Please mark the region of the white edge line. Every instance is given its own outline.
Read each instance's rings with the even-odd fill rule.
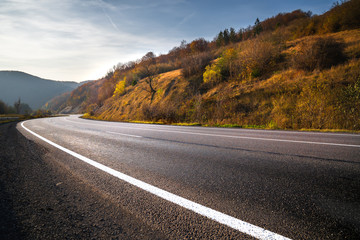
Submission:
[[[126,134],[115,132],[109,131],[105,131],[108,133],[120,135],[125,136],[138,138],[142,138],[142,136],[134,135]]]
[[[49,144],[79,159],[84,162],[97,168],[117,178],[155,195],[168,201],[206,217],[234,229],[259,239],[270,240],[274,239],[279,240],[288,240],[290,239],[283,236],[246,222],[217,211],[194,202],[161,189],[122,173],[97,162],[79,154],[57,144],[47,139],[32,131],[24,126],[24,121],[20,125],[28,132]]]

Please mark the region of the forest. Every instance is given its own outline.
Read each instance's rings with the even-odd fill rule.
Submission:
[[[282,13],[264,20],[255,19],[253,26],[236,30],[232,28],[222,30],[210,41],[200,38],[188,43],[184,41],[166,54],[157,56],[150,51],[139,60],[115,65],[102,79],[84,84],[70,93],[66,93],[53,99],[46,104],[47,110],[64,113],[84,113],[84,117],[102,120],[213,126],[223,126],[280,129],[325,129],[360,130],[360,0],[335,2],[330,10],[320,16],[299,10],[288,13]]]

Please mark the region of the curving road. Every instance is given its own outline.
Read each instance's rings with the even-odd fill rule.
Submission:
[[[154,125],[95,121],[82,119],[77,116],[64,117],[30,120],[18,125],[18,129],[27,137],[39,144],[44,145],[62,166],[73,174],[79,176],[99,193],[116,202],[120,208],[135,216],[152,228],[162,232],[169,239],[197,238],[212,239],[256,239],[357,239],[360,235],[360,134],[323,133],[210,128]]]

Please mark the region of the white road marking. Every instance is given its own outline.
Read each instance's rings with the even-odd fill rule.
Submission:
[[[84,162],[97,168],[117,178],[155,195],[168,201],[206,217],[234,229],[259,239],[269,240],[271,239],[288,240],[290,239],[283,236],[262,228],[238,219],[194,202],[161,189],[122,173],[79,154],[55,143],[47,139],[25,127],[23,121],[21,125],[24,129],[33,135],[53,146],[77,158]]]
[[[215,134],[199,133],[195,132],[179,131],[167,130],[151,128],[134,128],[128,127],[116,126],[116,128],[129,129],[143,130],[148,131],[162,132],[175,133],[184,134],[195,135],[204,136],[221,137],[225,138],[246,139],[256,140],[267,141],[283,142],[294,143],[311,144],[320,145],[338,146],[347,147],[353,147],[360,148],[360,145],[344,144],[335,143],[319,142],[304,141],[294,140],[279,139],[265,138],[252,137],[242,136],[224,135],[220,134]],[[97,125],[99,124],[87,123],[81,123],[79,124]],[[71,121],[69,120],[67,119],[67,121]]]
[[[133,137],[138,138],[142,138],[142,136],[134,135],[126,134],[115,132],[109,131],[105,131],[108,133],[120,135],[125,136]]]

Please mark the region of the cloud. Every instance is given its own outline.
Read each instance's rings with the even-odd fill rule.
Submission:
[[[165,53],[185,39],[190,41],[198,37],[214,37],[217,32],[227,27],[244,27],[256,20],[254,16],[264,19],[261,15],[266,9],[266,17],[271,16],[265,1],[244,2],[231,0],[222,2],[217,1],[157,0],[150,1],[144,0],[121,1],[103,0],[63,0],[59,1],[39,0],[1,0],[0,15],[1,26],[0,31],[0,69],[27,71],[32,74],[51,79],[74,80],[79,81],[91,78],[98,78],[106,74],[107,69],[119,62],[124,62],[137,59],[149,51],[157,53]],[[255,7],[260,3],[263,8]],[[278,8],[272,11],[283,11]],[[244,25],[245,17],[248,22]],[[304,4],[302,0],[298,5]]]
[[[0,45],[4,47],[0,54],[0,67],[4,69],[27,70],[33,74],[38,74],[43,77],[56,79],[80,81],[91,78],[98,78],[106,74],[106,70],[116,63],[138,59],[149,50],[169,48],[173,45],[168,39],[159,37],[154,38],[151,33],[134,34],[119,26],[110,14],[115,13],[119,14],[124,9],[131,9],[130,5],[115,6],[103,1],[82,1],[65,0],[61,1],[5,1],[0,9],[0,20],[2,24],[0,31]],[[88,75],[95,72],[99,75]],[[105,72],[99,74],[100,69]]]
[[[184,24],[190,20],[190,19],[194,17],[196,13],[194,12],[184,17],[177,25],[177,27],[178,27]]]
[[[114,28],[115,30],[119,31],[118,27],[117,26],[113,21],[111,17],[107,14],[105,8],[107,6],[103,6],[106,5],[105,2],[101,1],[103,0],[98,0],[100,8],[101,8],[104,14],[108,19],[111,24]]]

